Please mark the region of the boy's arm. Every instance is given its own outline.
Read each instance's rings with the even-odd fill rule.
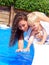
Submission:
[[[45,22],[48,22],[49,24],[49,17],[44,14],[45,13],[39,12],[32,12],[35,13],[40,19],[41,20]]]
[[[42,40],[39,42],[36,43],[40,44],[44,44],[46,40],[47,36],[47,34],[45,30],[43,30],[43,34],[44,32]]]
[[[49,24],[49,17],[45,15],[40,14],[42,15],[39,16],[42,21],[44,22],[48,22]]]

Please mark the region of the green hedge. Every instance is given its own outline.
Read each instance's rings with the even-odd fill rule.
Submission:
[[[0,0],[0,5],[2,5],[9,6],[14,5],[15,8],[19,9],[23,9],[27,11],[39,11],[43,12],[48,15],[49,15],[49,0]]]

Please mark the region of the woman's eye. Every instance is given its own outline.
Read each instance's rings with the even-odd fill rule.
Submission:
[[[21,28],[21,26],[17,26],[20,28]]]
[[[23,24],[22,26],[24,27],[26,25]]]

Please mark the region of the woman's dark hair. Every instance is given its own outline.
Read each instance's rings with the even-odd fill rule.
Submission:
[[[11,35],[10,42],[9,46],[11,46],[15,44],[16,40],[20,38],[21,34],[23,37],[23,31],[18,28],[18,25],[19,21],[23,20],[27,21],[27,14],[23,12],[17,12],[17,13],[14,18],[12,25]]]

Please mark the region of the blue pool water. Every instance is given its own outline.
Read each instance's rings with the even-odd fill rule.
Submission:
[[[31,65],[32,62],[34,57],[34,47],[35,46],[31,45],[30,50],[29,52],[15,52],[16,49],[18,49],[18,42],[15,43],[17,44],[13,45],[15,46],[9,47],[9,42],[11,33],[11,29],[9,28],[7,29],[0,29],[0,65]],[[24,43],[24,49],[27,45],[27,42],[25,40]]]

